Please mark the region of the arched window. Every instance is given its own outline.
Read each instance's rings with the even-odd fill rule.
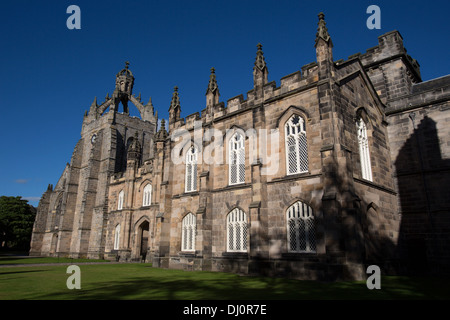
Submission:
[[[243,183],[245,182],[245,140],[243,135],[237,132],[229,139],[229,185]]]
[[[247,252],[247,238],[248,228],[247,217],[245,212],[237,208],[236,208],[230,212],[227,217],[227,252]]]
[[[197,166],[198,154],[197,150],[193,145],[188,151],[186,155],[186,166],[185,187],[185,192],[189,192],[196,191],[197,189]]]
[[[118,205],[117,209],[120,210],[124,209],[123,208],[124,198],[124,191],[122,191],[124,190],[120,191],[118,198]]]
[[[114,250],[118,250],[119,249],[120,233],[120,224],[119,224],[115,227],[114,236]]]
[[[303,202],[298,201],[288,208],[286,213],[287,225],[287,234],[288,252],[315,252],[316,250],[314,217],[312,208]]]
[[[287,175],[303,173],[308,171],[308,153],[306,131],[305,126],[305,122],[303,118],[297,115],[293,115],[285,124],[285,141],[286,159]]]
[[[195,251],[195,247],[196,227],[196,218],[194,214],[190,213],[189,213],[183,218],[182,223],[182,251]]]
[[[144,188],[143,191],[143,206],[150,206],[151,204],[152,192],[152,188],[151,184],[147,184]]]
[[[361,166],[362,178],[367,180],[372,181],[372,172],[371,165],[369,148],[369,144],[366,125],[363,119],[360,117],[356,123],[358,135],[358,141],[360,157]]]

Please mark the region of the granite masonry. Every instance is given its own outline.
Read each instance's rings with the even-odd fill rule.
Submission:
[[[259,43],[253,73],[254,87],[248,92],[221,102],[215,69],[211,69],[204,110],[182,118],[179,88],[175,87],[170,105],[168,125],[163,120],[158,129],[158,118],[151,101],[144,105],[132,92],[135,78],[128,65],[116,75],[116,85],[113,94],[100,104],[95,100],[84,116],[81,137],[57,184],[49,186],[39,204],[31,244],[30,255],[100,258],[122,261],[148,261],[153,267],[221,271],[323,280],[365,279],[367,265],[377,264],[385,274],[449,274],[450,259],[450,75],[424,82],[421,78],[419,63],[408,55],[398,30],[379,36],[377,46],[339,61],[333,60],[333,44],[321,12],[315,41],[316,61],[281,79],[279,86],[268,78],[268,66]],[[139,110],[140,118],[129,116],[129,102]]]

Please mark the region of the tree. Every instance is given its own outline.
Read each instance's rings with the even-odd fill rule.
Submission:
[[[32,231],[36,213],[36,209],[30,205],[29,205],[27,200],[22,200],[21,197],[14,197],[0,196],[0,248],[29,249]]]

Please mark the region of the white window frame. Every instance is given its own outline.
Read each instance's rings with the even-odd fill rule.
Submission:
[[[286,167],[287,175],[297,174],[302,173],[308,172],[309,168],[308,157],[308,150],[306,130],[305,121],[301,115],[293,114],[285,124],[285,145],[286,163]]]
[[[115,227],[114,232],[114,244],[113,248],[114,250],[118,250],[120,245],[120,224],[119,224]]]
[[[236,208],[227,215],[227,221],[226,225],[227,231],[227,252],[247,252],[248,244],[248,240],[249,226],[247,220],[247,216],[245,212],[238,208]]]
[[[312,208],[308,205],[300,201],[297,201],[287,209],[286,214],[287,242],[288,252],[299,253],[316,253],[315,225],[314,215]]]
[[[182,223],[182,248],[181,246],[182,251],[195,251],[196,233],[196,217],[193,213],[189,213],[183,218]]]
[[[119,193],[118,198],[118,205],[117,210],[121,210],[123,209],[124,197],[124,192],[122,189]]]
[[[197,191],[197,171],[198,155],[198,151],[196,147],[195,146],[191,146],[187,152],[186,155],[186,162],[185,185],[185,192],[190,192]]]
[[[245,183],[245,136],[239,132],[235,132],[232,136],[229,141],[229,185],[234,185],[238,184]]]
[[[152,197],[152,186],[150,183],[146,185],[143,190],[143,206],[146,207],[151,205]]]
[[[360,158],[361,170],[361,174],[363,179],[367,180],[372,182],[373,180],[371,164],[369,146],[369,142],[367,132],[367,128],[364,120],[360,117],[356,123]]]

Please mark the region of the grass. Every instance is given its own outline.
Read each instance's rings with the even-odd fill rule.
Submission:
[[[395,277],[381,277],[381,290],[369,290],[364,282],[347,282],[325,283],[278,278],[240,276],[235,274],[214,272],[195,272],[154,268],[149,264],[140,263],[130,264],[106,264],[79,265],[81,270],[81,290],[69,290],[65,285],[70,274],[66,274],[67,266],[62,265],[17,267],[0,267],[0,300],[164,300],[275,300],[312,299],[316,300],[343,299],[450,299],[449,289],[450,279]]]

